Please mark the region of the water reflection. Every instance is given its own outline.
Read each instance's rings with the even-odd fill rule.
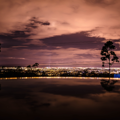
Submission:
[[[49,119],[56,120],[81,120],[79,119],[86,120],[90,119],[95,120],[104,120],[108,119],[111,120],[115,119],[120,119],[119,113],[120,103],[120,93],[119,95],[120,87],[120,81],[118,81],[114,80],[109,83],[107,81],[103,80],[102,81],[98,79],[84,79],[64,78],[60,79],[56,78],[52,78],[46,79],[47,78],[43,78],[41,79],[14,79],[2,80],[0,81],[2,85],[2,89],[0,92],[0,119],[2,120],[6,120],[10,119],[15,120],[49,120]],[[114,88],[110,92],[105,88],[109,86],[114,86]]]
[[[112,92],[115,87],[114,84],[119,81],[115,80],[110,80],[112,81],[103,79],[101,81],[101,86],[106,90],[110,92],[111,90]]]
[[[101,79],[99,80],[103,79],[107,80],[110,78],[104,77],[9,77],[5,78],[0,78],[0,80],[7,80],[20,79],[44,79],[42,78],[49,79],[57,79],[55,78],[59,79],[63,79],[67,78],[72,79]],[[111,78],[109,79],[116,80],[120,80],[120,78]]]

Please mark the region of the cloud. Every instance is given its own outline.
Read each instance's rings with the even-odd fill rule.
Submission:
[[[0,35],[1,42],[3,43],[2,46],[3,47],[7,47],[5,48],[11,47],[15,47],[19,49],[23,49],[23,47],[26,47],[28,49],[51,49],[68,48],[72,48],[70,47],[75,48],[86,49],[87,47],[87,49],[91,48],[96,49],[101,49],[101,47],[103,44],[102,40],[103,41],[105,40],[104,38],[94,37],[89,37],[89,36],[88,32],[83,32],[72,34],[70,34],[58,36],[42,39],[31,39],[27,38],[30,37],[30,34],[28,34],[24,31],[15,31],[11,34],[6,34]]]
[[[18,0],[20,1],[12,0],[6,1],[0,0],[0,27],[1,25],[0,34],[0,40],[2,48],[1,56],[2,60],[1,64],[6,62],[7,63],[17,64],[17,62],[26,66],[28,63],[31,64],[37,62],[44,66],[50,65],[59,64],[64,66],[65,64],[69,66],[69,65],[78,66],[78,65],[83,66],[87,65],[96,66],[101,64],[99,57],[100,52],[101,48],[106,40],[110,39],[114,41],[115,43],[117,53],[119,53],[120,47],[119,48],[120,32],[119,34],[120,28],[120,22],[119,24],[120,18],[119,14],[120,12],[120,1],[118,0],[115,1],[111,0],[68,0],[51,0],[34,0]],[[7,60],[8,57],[19,58],[25,58],[23,63],[22,59],[15,61],[12,59]]]
[[[86,66],[90,67],[97,66],[101,66],[100,53],[101,49],[104,44],[103,42],[105,39],[103,38],[89,37],[87,33],[88,32],[83,32],[79,33],[73,34],[53,37],[39,40],[29,39],[21,39],[23,40],[17,39],[12,39],[15,37],[11,37],[11,42],[8,36],[7,35],[7,39],[4,35],[2,38],[4,38],[4,43],[2,49],[1,56],[1,60],[2,60],[1,64],[9,64],[15,65],[19,63],[22,66],[27,66],[28,64],[39,63],[41,67],[59,66],[63,67],[63,66],[67,67],[72,66],[70,67]],[[116,53],[119,58],[120,56],[119,44],[117,42],[120,40],[116,40],[115,43],[116,49],[117,47]],[[25,58],[23,62],[23,59],[17,59],[18,58]],[[11,58],[11,57],[13,58],[8,60],[8,58]],[[118,64],[115,65],[118,66]]]
[[[67,48],[63,49],[63,48],[48,50],[50,49],[47,49],[32,50],[25,48],[21,49],[15,48],[3,48],[1,54],[1,64],[8,65],[12,64],[13,66],[21,64],[19,65],[23,66],[27,66],[28,64],[32,64],[36,62],[40,64],[41,67],[58,66],[62,66],[60,67],[67,66],[65,67],[72,66],[88,66],[95,66],[95,65],[100,63],[101,62],[98,56],[94,57],[94,59],[88,60],[94,55],[99,55],[99,50],[84,49],[72,48]],[[88,54],[90,54],[90,58],[88,57],[84,57]],[[79,54],[82,54],[77,57],[75,56]],[[83,57],[81,60],[80,56]],[[91,51],[91,53],[88,52]],[[89,60],[89,64],[88,62]],[[22,59],[23,58],[25,59]]]
[[[20,58],[12,57],[8,57],[8,59],[23,59],[24,60],[26,58]]]
[[[111,5],[109,6],[113,5],[112,6],[118,2],[118,0],[85,0],[86,2],[92,5],[96,5],[104,7]]]
[[[28,46],[12,46],[12,48],[26,48]]]
[[[88,32],[79,32],[81,33],[70,34],[58,36],[48,38],[44,39],[41,39],[42,42],[48,46],[52,47],[51,48],[51,49],[56,47],[57,49],[57,47],[66,48],[72,48],[70,47],[74,48],[87,49],[92,49],[90,48],[97,49],[101,49],[101,47],[103,44],[102,40],[103,41],[105,40],[104,38],[94,37],[89,37],[89,36]]]
[[[22,44],[26,45],[30,45],[43,46],[47,46],[40,40],[31,40],[30,42],[24,43]]]
[[[120,28],[115,28],[115,26],[120,26],[119,21],[120,18],[119,13],[120,9],[119,11],[120,2],[117,0],[116,1],[110,0],[80,0],[75,0],[73,3],[73,0],[60,0],[62,1],[57,0],[53,0],[52,2],[49,0],[39,0],[41,1],[35,0],[29,0],[27,1],[23,0],[19,0],[19,2],[14,1],[16,0],[5,1],[1,0],[0,3],[0,9],[1,7],[0,14],[1,17],[0,22],[0,27],[1,25],[0,33],[9,33],[12,31],[23,30],[26,24],[30,21],[34,23],[28,24],[28,27],[31,27],[31,38],[33,39],[37,39],[46,38],[58,35],[74,33],[84,31],[89,31],[94,29],[95,30],[90,33],[92,36],[97,36],[104,37],[107,39],[111,38],[112,39],[119,39],[120,37],[119,30]],[[100,28],[101,29],[96,29],[96,28]]]

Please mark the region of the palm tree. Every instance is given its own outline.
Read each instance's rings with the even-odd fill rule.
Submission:
[[[102,48],[101,53],[101,55],[104,57],[101,57],[101,60],[104,61],[108,60],[109,62],[108,61],[109,67],[109,82],[110,80],[110,66],[115,62],[119,62],[118,59],[120,58],[118,58],[113,50],[114,48],[115,50],[115,46],[114,46],[112,41],[107,41]],[[105,62],[102,62],[102,67],[104,67]],[[112,58],[111,59],[111,57],[112,57]]]

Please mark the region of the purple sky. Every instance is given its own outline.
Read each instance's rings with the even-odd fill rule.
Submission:
[[[115,52],[120,59],[120,0],[18,0],[0,0],[0,43],[1,43],[0,64],[2,66],[24,66],[31,65],[37,62],[40,64],[39,67],[84,67],[82,66],[89,67],[101,67],[100,53],[101,49],[105,42],[109,40],[113,41],[116,48]],[[120,63],[112,65],[115,66],[120,67]]]

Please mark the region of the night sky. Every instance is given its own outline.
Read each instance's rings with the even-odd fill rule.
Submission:
[[[0,66],[24,66],[31,65],[37,62],[40,64],[39,67],[101,67],[102,63],[100,59],[100,53],[101,49],[105,42],[109,40],[113,41],[113,42],[116,47],[115,52],[120,59],[120,0],[0,0],[0,41],[1,45],[0,60]],[[120,62],[113,65],[114,66],[120,67]]]

